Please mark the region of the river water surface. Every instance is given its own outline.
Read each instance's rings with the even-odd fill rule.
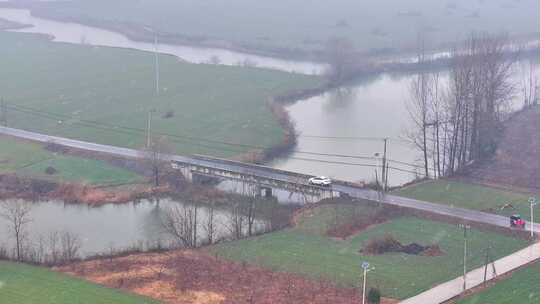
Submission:
[[[54,36],[54,41],[59,42],[126,48],[147,51],[156,51],[156,45],[152,43],[134,41],[121,34],[106,30],[74,23],[59,22],[35,17],[30,14],[29,10],[21,9],[10,9],[0,8],[0,18],[28,25],[34,25],[32,27],[16,30],[14,32],[39,33]],[[204,48],[165,44],[158,43],[157,49],[159,53],[177,56],[182,60],[193,63],[210,63],[215,60],[224,65],[242,65],[247,64],[259,67],[305,74],[322,74],[327,66],[319,63],[287,60],[255,55],[215,48]]]
[[[92,207],[82,204],[65,204],[59,201],[38,202],[33,204],[29,216],[31,220],[26,228],[28,240],[35,244],[41,236],[46,242],[51,233],[71,232],[81,239],[81,253],[86,256],[98,253],[107,253],[112,247],[116,250],[134,247],[144,248],[169,245],[174,239],[163,227],[162,222],[165,213],[172,208],[181,208],[187,205],[180,201],[169,199],[162,199],[158,202],[146,200],[124,204],[109,204],[98,207]],[[230,211],[221,209],[214,209],[215,239],[227,238],[231,236]],[[0,244],[8,248],[12,247],[13,239],[6,219],[0,216]],[[203,206],[198,208],[198,240],[205,240],[207,235],[204,226],[208,219],[208,208]],[[259,231],[265,228],[265,221],[261,219],[256,219],[254,226],[255,231]]]

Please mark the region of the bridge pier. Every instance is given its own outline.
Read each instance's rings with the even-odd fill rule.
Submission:
[[[267,198],[271,198],[273,195],[273,189],[270,187],[259,187],[259,191],[258,191],[261,196]]]

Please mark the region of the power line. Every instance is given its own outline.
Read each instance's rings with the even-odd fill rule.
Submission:
[[[121,129],[138,132],[139,133],[146,133],[147,130],[140,128],[130,127],[111,124],[97,121],[74,118],[68,115],[48,112],[49,111],[39,110],[22,106],[15,106],[11,105],[9,108],[16,111],[23,109],[27,111],[35,112],[37,114],[45,114],[51,116],[55,119],[67,119],[76,120],[74,123],[80,122],[88,124],[92,124],[106,126],[112,129]],[[176,138],[184,139],[199,142],[199,141],[216,144],[262,150],[270,149],[268,147],[246,144],[236,143],[216,140],[212,140],[199,137],[195,137],[168,133],[164,132],[154,132],[154,134]],[[312,155],[345,158],[377,160],[377,158],[373,156],[367,156],[349,155],[328,153],[324,153],[307,151],[293,150],[294,153]]]
[[[80,126],[98,129],[105,131],[120,133],[130,135],[138,135],[146,133],[147,130],[140,128],[115,125],[98,121],[79,119],[68,115],[49,112],[50,111],[39,110],[23,106],[10,105],[6,107],[12,110],[52,120],[74,120],[72,123]],[[226,146],[248,148],[262,150],[267,149],[267,147],[213,140],[196,137],[173,134],[161,132],[156,132],[155,134],[169,137],[172,142],[183,143],[187,141],[196,142],[199,147],[203,147],[210,150],[240,153],[244,151],[229,148],[210,146],[199,143],[204,142],[212,144],[217,144]],[[319,156],[367,160],[379,160],[374,156],[364,156],[327,153],[293,150],[294,153]],[[374,167],[377,168],[381,166],[379,165],[354,163],[341,161],[325,160],[309,158],[291,157],[291,159],[334,164],[354,166]],[[393,162],[397,164],[409,166],[415,168],[424,168],[422,166],[400,161],[389,159],[388,161]],[[418,172],[392,166],[388,168],[395,170],[414,174],[418,174]]]

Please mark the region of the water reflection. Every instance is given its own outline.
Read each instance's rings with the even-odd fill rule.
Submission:
[[[297,150],[290,158],[278,160],[273,164],[278,168],[318,175],[324,175],[352,181],[362,181],[369,182],[375,179],[375,171],[382,161],[373,157],[383,152],[383,138],[390,138],[388,154],[390,158],[413,163],[416,159],[416,150],[403,140],[403,133],[409,126],[409,117],[405,105],[411,78],[383,75],[375,80],[370,79],[365,82],[331,91],[319,96],[298,102],[288,107],[291,117],[300,133]],[[407,182],[414,178],[414,173],[392,172],[389,177],[390,184],[395,185]],[[321,153],[357,156],[353,158],[326,156],[312,157],[301,152],[317,151]]]
[[[182,208],[189,205],[177,200],[169,199],[143,200],[126,204],[110,204],[98,207],[91,207],[86,205],[68,204],[58,201],[39,202],[33,204],[30,216],[32,220],[27,227],[29,241],[36,241],[40,236],[46,239],[53,232],[69,232],[81,238],[82,243],[81,252],[85,255],[107,252],[110,248],[123,249],[135,246],[141,246],[155,247],[158,243],[164,246],[175,240],[164,230],[162,224],[162,219],[169,208]],[[230,234],[228,223],[230,212],[224,209],[214,209],[214,218],[216,230],[215,239],[229,238]],[[11,247],[13,240],[8,228],[8,221],[0,216],[0,244]],[[199,206],[198,211],[199,218],[198,237],[202,241],[206,236],[202,226],[206,223],[208,216],[208,208],[204,206]],[[256,219],[255,226],[257,232],[266,227],[264,220]]]

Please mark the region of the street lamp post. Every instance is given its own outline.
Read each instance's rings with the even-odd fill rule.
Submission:
[[[536,202],[536,200],[534,197],[530,197],[532,198],[529,198],[530,210],[530,229],[531,239],[534,239],[534,206],[538,204],[540,202]]]
[[[366,296],[366,289],[367,277],[367,273],[369,269],[370,264],[367,262],[363,262],[361,266],[363,270],[363,287],[362,300],[362,304],[365,304]]]

